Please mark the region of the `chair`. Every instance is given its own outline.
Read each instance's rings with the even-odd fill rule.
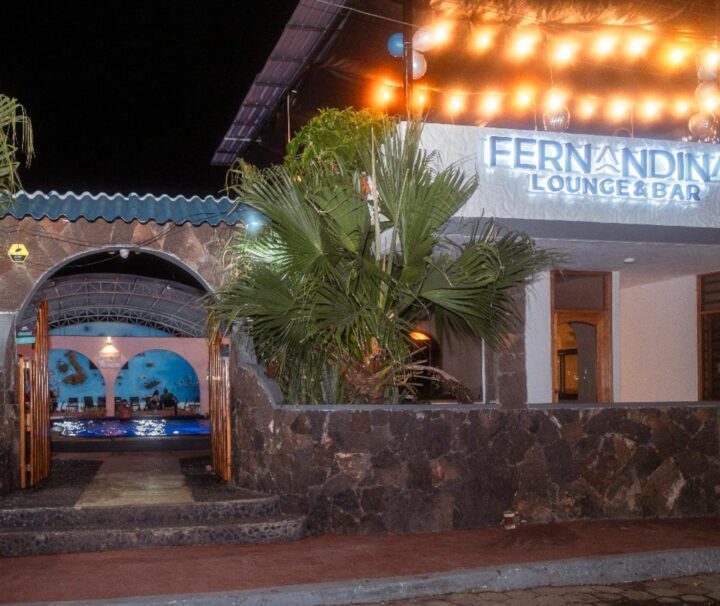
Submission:
[[[79,408],[79,404],[78,399],[77,397],[69,397],[65,408],[66,411],[73,411],[78,412]]]
[[[131,396],[129,399],[129,404],[130,404],[133,411],[138,411],[140,410],[140,406],[139,397],[135,396]]]
[[[86,411],[95,408],[95,405],[92,396],[84,396],[83,399],[84,408]]]
[[[104,396],[99,396],[97,402],[97,404],[98,408],[106,408],[106,397]]]

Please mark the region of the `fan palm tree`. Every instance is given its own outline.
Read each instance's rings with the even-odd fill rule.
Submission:
[[[33,146],[32,125],[23,106],[14,98],[0,94],[0,208],[7,206],[13,194],[22,187],[18,172],[20,164],[18,157],[19,153],[24,156],[25,162],[29,167],[34,151]]]
[[[413,398],[413,384],[419,375],[435,373],[452,382],[450,377],[423,364],[409,335],[418,321],[432,317],[439,330],[475,335],[498,347],[519,316],[512,293],[550,260],[525,234],[499,231],[490,223],[472,230],[460,243],[442,235],[450,220],[465,203],[476,188],[475,178],[465,176],[457,166],[436,168],[437,157],[420,146],[421,125],[411,123],[404,128],[386,121],[377,132],[358,138],[356,159],[350,164],[337,157],[306,162],[299,174],[280,165],[261,171],[241,162],[230,168],[229,188],[241,201],[263,213],[270,222],[255,238],[243,233],[234,241],[236,271],[221,292],[217,310],[223,319],[245,321],[259,360],[279,382],[289,401],[322,403],[400,401]]]

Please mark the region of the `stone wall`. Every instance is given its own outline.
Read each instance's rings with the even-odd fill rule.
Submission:
[[[28,259],[22,264],[12,262],[4,250],[0,257],[0,311],[17,311],[42,276],[68,259],[86,253],[90,253],[110,247],[126,246],[138,248],[150,252],[157,251],[175,259],[203,277],[211,288],[217,288],[223,281],[225,270],[222,261],[222,250],[230,235],[230,228],[224,225],[215,228],[205,224],[197,226],[187,223],[181,225],[132,222],[126,223],[120,220],[110,223],[101,219],[91,222],[81,218],[73,222],[66,219],[51,220],[46,218],[39,220],[28,218],[20,220],[10,217],[0,219],[0,233],[5,242],[23,242],[29,251]]]
[[[15,355],[14,330],[13,314],[0,314],[0,495],[10,492],[19,482],[19,412],[16,399],[15,386],[16,380],[15,375],[16,369],[14,365]]]
[[[431,531],[498,525],[505,510],[516,509],[527,522],[588,518],[616,518],[712,515],[720,514],[720,448],[717,406],[687,406],[501,410],[480,406],[320,407],[276,406],[271,398],[273,385],[252,370],[234,365],[234,479],[242,486],[283,495],[288,509],[307,513],[310,532],[374,533]]]

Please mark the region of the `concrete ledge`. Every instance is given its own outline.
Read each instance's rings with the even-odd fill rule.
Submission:
[[[672,550],[631,554],[546,561],[400,577],[352,580],[341,582],[285,586],[230,592],[156,596],[51,603],[90,606],[110,605],[117,606],[156,606],[168,604],[186,606],[327,606],[353,603],[357,604],[415,598],[469,591],[501,591],[548,586],[604,585],[709,573],[720,571],[720,548]]]
[[[532,403],[528,404],[528,410],[546,410],[550,411],[573,410],[611,410],[644,409],[697,408],[716,408],[720,407],[720,402],[716,401],[683,401],[679,402],[646,402],[600,403]]]

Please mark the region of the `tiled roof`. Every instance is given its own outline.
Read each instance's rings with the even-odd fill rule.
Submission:
[[[191,197],[162,195],[117,194],[61,193],[51,191],[50,193],[38,192],[29,193],[23,192],[16,194],[14,201],[3,215],[18,218],[31,217],[37,220],[44,218],[56,220],[64,217],[73,222],[80,218],[90,221],[102,219],[108,222],[121,220],[127,223],[137,220],[142,223],[152,221],[161,224],[171,222],[179,225],[188,222],[194,225],[206,223],[213,226],[223,223],[234,225],[238,223],[248,223],[253,220],[255,211],[242,204],[237,204],[228,197],[215,198],[210,196],[202,198],[198,196]]]

